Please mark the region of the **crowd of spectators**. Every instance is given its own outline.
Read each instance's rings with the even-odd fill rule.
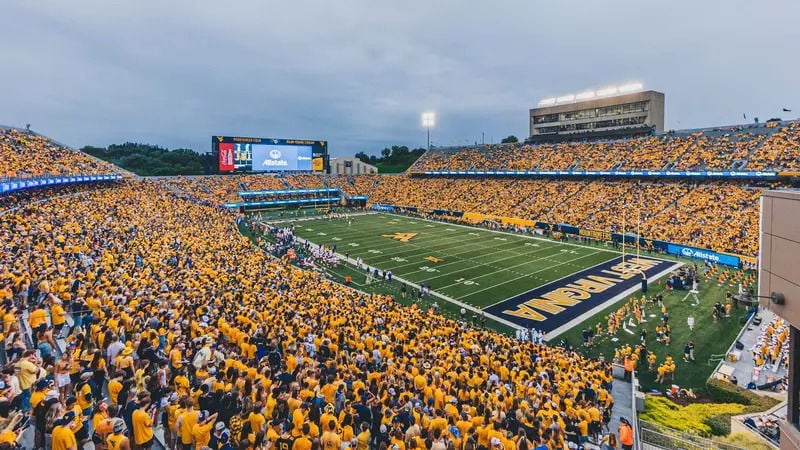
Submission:
[[[238,193],[244,191],[269,190],[279,190],[290,189],[283,179],[273,175],[257,174],[253,175],[247,174],[238,174],[236,175],[212,176],[178,177],[163,178],[163,182],[168,186],[178,191],[183,192],[198,199],[218,204],[229,202],[237,202],[242,200]]]
[[[457,148],[437,149],[428,152],[411,167],[410,172],[421,172],[429,170],[622,170],[733,170],[790,170],[798,168],[797,160],[794,156],[800,146],[800,122],[789,122],[735,127],[694,132],[669,133],[655,136],[609,141],[571,142],[552,144],[508,144],[479,146],[461,149]]]
[[[280,177],[269,175],[238,175],[210,177],[180,177],[164,179],[166,184],[198,199],[216,204],[242,201],[237,192],[245,190],[284,189],[319,187],[341,188],[347,195],[367,195],[371,204],[389,204],[415,207],[424,211],[441,210],[477,213],[570,225],[592,230],[620,232],[624,221],[627,232],[638,232],[647,238],[687,244],[719,251],[756,256],[758,245],[757,229],[759,197],[767,187],[781,187],[779,183],[768,185],[751,185],[745,182],[700,182],[678,181],[522,179],[419,178],[404,176],[344,176],[292,175]]]
[[[789,353],[789,324],[781,318],[776,316],[768,323],[762,327],[755,344],[750,350],[756,367],[761,367],[768,366],[770,369],[777,365],[787,366]]]
[[[758,248],[758,199],[767,186],[753,186],[740,182],[710,182],[704,183],[625,180],[609,181],[532,180],[383,177],[370,195],[370,202],[418,207],[424,210],[441,209],[466,212],[475,212],[547,222],[568,224],[587,229],[618,232],[622,230],[623,215],[627,232],[635,232],[639,222],[639,233],[647,238],[687,244],[715,250],[755,256]]]
[[[181,198],[159,181],[128,181],[109,189],[84,192],[23,207],[2,216],[0,236],[6,245],[0,256],[0,298],[5,336],[13,336],[14,345],[7,347],[4,396],[13,410],[30,413],[36,448],[75,449],[92,440],[98,448],[149,448],[159,429],[169,448],[309,450],[313,448],[402,449],[562,449],[598,436],[612,410],[610,365],[567,350],[525,342],[450,320],[431,312],[398,305],[390,297],[370,296],[324,281],[318,275],[274,261],[235,230],[235,214]],[[0,448],[9,448],[19,429],[0,434]],[[34,351],[17,337],[30,334]],[[628,427],[622,443],[632,443]]]
[[[40,177],[50,175],[89,175],[119,173],[119,169],[109,163],[98,160],[82,153],[57,144],[46,138],[29,132],[12,129],[0,128],[0,178],[23,178]]]

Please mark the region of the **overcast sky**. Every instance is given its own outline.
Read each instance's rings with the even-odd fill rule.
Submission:
[[[372,154],[393,143],[424,147],[426,137],[419,118],[423,110],[437,111],[438,119],[431,138],[435,146],[480,141],[483,131],[487,142],[509,135],[528,136],[528,110],[542,98],[634,80],[666,94],[666,128],[686,128],[741,123],[745,112],[748,118],[800,117],[800,4],[797,0],[759,1],[640,1],[552,0],[482,1],[465,0],[209,1],[98,1],[0,0],[0,90],[0,124],[18,126],[30,123],[33,129],[75,147],[133,141],[208,151],[213,134],[329,140],[332,155],[342,156],[364,151]],[[783,107],[794,109],[793,113],[780,113]]]

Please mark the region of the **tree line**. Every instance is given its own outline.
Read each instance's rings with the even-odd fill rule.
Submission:
[[[399,172],[403,171],[409,167],[421,156],[426,152],[424,148],[409,149],[407,146],[402,146],[392,145],[394,146],[384,148],[380,153],[380,157],[373,155],[369,155],[362,151],[357,153],[355,157],[365,163],[377,166],[381,172]],[[390,169],[388,170],[380,170],[382,169]]]
[[[127,142],[122,144],[116,144],[105,147],[84,146],[81,151],[111,163],[142,176],[203,175],[209,168],[209,156],[200,154],[193,150],[184,148],[170,150],[155,145]]]

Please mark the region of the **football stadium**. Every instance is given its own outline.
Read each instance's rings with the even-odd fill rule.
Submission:
[[[280,39],[330,65],[306,72],[289,61],[242,59],[238,67],[264,68],[268,86],[255,87],[246,70],[198,70],[189,54],[221,51],[229,65],[253,31],[244,26],[222,37],[215,25],[187,12],[185,34],[153,29],[164,41],[109,35],[119,55],[98,50],[104,65],[124,56],[154,62],[164,51],[184,75],[182,79],[97,66],[92,89],[111,79],[107,97],[126,96],[126,105],[101,98],[44,100],[33,89],[56,85],[50,74],[21,73],[0,112],[0,312],[5,352],[0,352],[0,449],[115,450],[383,450],[800,449],[800,306],[794,306],[800,295],[800,122],[788,106],[769,110],[772,117],[729,120],[684,99],[724,103],[663,67],[646,69],[664,92],[637,81],[595,84],[598,70],[576,79],[557,63],[518,108],[486,125],[492,132],[524,134],[524,138],[461,139],[460,130],[475,134],[474,102],[486,102],[484,114],[497,113],[497,103],[481,95],[452,106],[395,115],[417,74],[401,76],[394,88],[369,78],[394,66],[393,58],[406,52],[376,38],[389,58],[371,54],[370,73],[348,73],[346,79],[368,98],[376,82],[388,96],[349,100],[368,109],[363,115],[321,103],[343,100],[316,78],[319,69],[334,77],[340,69],[314,47],[345,49],[315,27],[284,28]],[[70,11],[56,17],[35,7],[15,6],[11,12],[40,31],[92,47],[100,38],[73,35],[68,21],[104,29],[92,14]],[[419,68],[430,83],[429,99],[449,91],[448,68]],[[372,18],[402,17],[402,10],[366,12],[366,4],[347,18],[373,28]],[[78,50],[62,40],[48,51],[32,40],[24,45],[58,61]],[[128,116],[136,103],[141,85],[160,94],[143,115]],[[267,13],[259,8],[237,6],[243,26]],[[288,99],[278,94],[283,79],[305,84]],[[121,7],[133,25],[153,18],[147,13]],[[557,60],[574,58],[569,43],[558,43]],[[10,22],[3,34],[32,35]],[[257,36],[270,56],[276,42]],[[237,98],[259,102],[228,108]],[[170,5],[158,20],[171,25]],[[708,58],[715,77],[725,69]],[[174,149],[139,143],[160,140]],[[126,142],[96,148],[88,142]],[[140,122],[115,122],[116,113]],[[31,127],[22,112],[43,123]],[[112,18],[120,30],[135,26]],[[454,29],[442,23],[440,39]],[[465,40],[477,52],[485,44]],[[763,84],[753,96],[769,96]],[[76,119],[92,125],[74,128]]]

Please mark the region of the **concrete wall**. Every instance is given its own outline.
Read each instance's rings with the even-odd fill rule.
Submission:
[[[800,191],[766,191],[762,198],[760,249],[759,296],[769,296],[771,292],[781,292],[787,297],[784,305],[775,305],[769,299],[761,298],[761,304],[787,320],[794,328],[800,328]]]
[[[558,124],[583,123],[614,118],[639,117],[643,113],[624,114],[617,116],[570,120],[571,121],[534,124],[534,117],[551,114],[557,114],[598,108],[643,101],[649,102],[649,108],[645,124],[655,126],[657,132],[664,132],[664,118],[665,96],[662,92],[650,91],[639,92],[589,100],[531,109],[529,113],[529,122],[530,126],[529,135],[536,135],[538,127],[554,126]]]
[[[363,162],[356,158],[335,158],[330,160],[330,175],[357,175],[374,173],[378,173],[377,167]],[[346,163],[350,163],[350,167],[346,167]]]
[[[800,389],[800,342],[798,342],[798,328],[800,328],[800,191],[766,191],[762,197],[760,228],[759,295],[761,305],[782,317],[792,326],[790,337],[789,386],[787,412],[787,420],[781,424],[781,449],[800,449],[800,431],[797,427],[800,408],[798,393]],[[785,297],[785,303],[781,305],[774,304],[770,298],[772,292],[782,293]]]

